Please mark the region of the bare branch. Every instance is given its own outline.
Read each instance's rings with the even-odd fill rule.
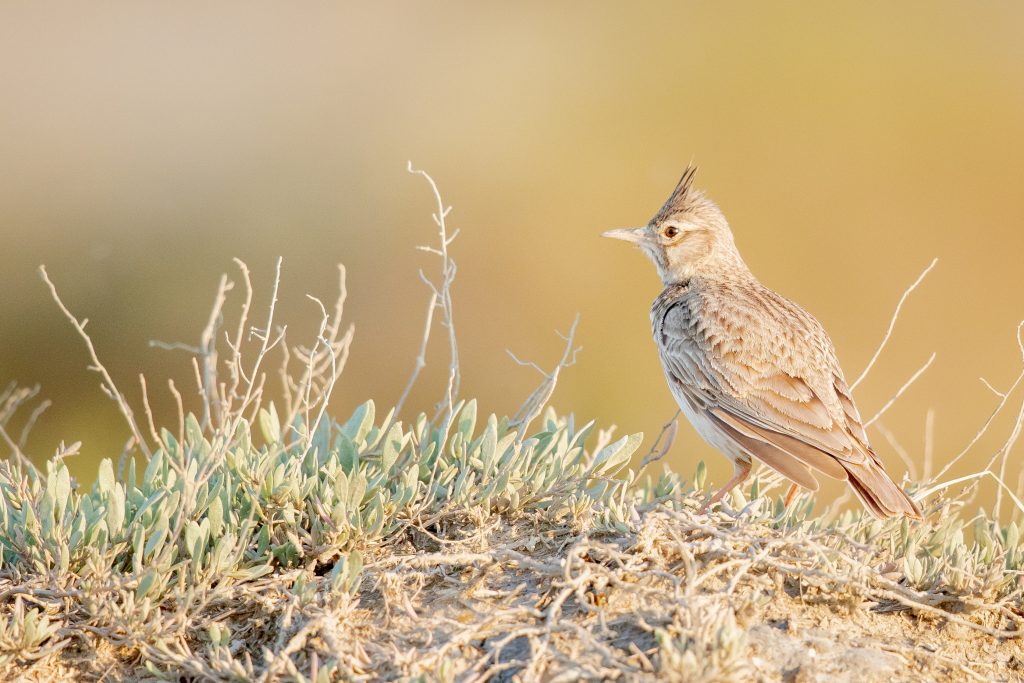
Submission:
[[[24,453],[19,445],[12,439],[4,428],[0,423],[0,437],[7,445],[10,450],[13,457],[21,466],[27,469],[35,469],[34,465],[28,457]]]
[[[442,313],[440,322],[447,331],[450,361],[447,386],[444,398],[436,405],[434,421],[444,412],[446,422],[453,418],[455,401],[459,393],[461,375],[458,349],[453,318],[453,303],[451,289],[457,270],[455,262],[450,257],[448,249],[458,232],[449,235],[446,220],[451,208],[445,205],[437,185],[431,176],[424,171],[415,169],[410,160],[406,166],[409,173],[422,176],[429,184],[438,207],[433,216],[434,221],[438,228],[438,247],[422,247],[421,250],[438,256],[441,260],[441,279],[439,284],[429,280],[421,270],[420,275],[432,291],[427,314],[426,330],[412,375],[398,403],[399,408],[403,403],[425,363],[425,352],[431,328],[434,308],[439,307]],[[397,407],[395,413],[397,418]]]
[[[245,390],[239,406],[229,422],[229,427],[225,430],[229,434],[233,434],[243,415],[250,408],[255,397],[254,393],[256,384],[259,379],[260,369],[269,351],[273,349],[284,337],[283,329],[273,341],[271,341],[271,332],[274,328],[274,321],[275,311],[278,300],[281,276],[281,268],[283,259],[279,257],[276,262],[274,278],[271,293],[271,300],[268,306],[266,325],[260,331],[254,328],[250,330],[250,334],[258,339],[261,343],[252,367],[245,377]],[[238,355],[238,368],[241,372],[241,359]],[[247,269],[242,270],[248,275]]]
[[[312,446],[312,439],[323,419],[336,383],[343,368],[355,327],[350,326],[346,335],[340,343],[336,339],[340,322],[340,307],[336,308],[335,319],[331,321],[322,302],[315,297],[307,295],[308,298],[316,303],[320,309],[322,316],[320,328],[317,339],[317,345],[309,354],[306,390],[303,402],[306,412],[306,436],[307,440],[304,456]],[[329,372],[326,372],[326,379],[318,390],[318,397],[314,400],[311,396],[312,379],[322,377],[326,370],[314,369],[314,364],[317,359],[317,348],[321,344],[329,360]],[[316,419],[310,424],[308,416],[310,410],[316,403],[320,403]],[[342,292],[340,301],[344,300],[344,285],[342,285]]]
[[[527,398],[511,420],[510,424],[517,427],[520,435],[524,434],[527,427],[543,411],[555,389],[560,372],[564,369],[572,366],[576,361],[576,357],[581,348],[573,345],[579,320],[577,313],[567,335],[558,334],[566,343],[562,356],[553,370],[547,373],[540,369],[538,365],[521,361],[509,351],[509,355],[521,365],[527,365],[536,369],[542,374],[544,378],[540,384]]]
[[[1005,398],[1006,394],[997,390],[983,377],[979,377],[979,379],[982,383],[988,389],[999,398]]]
[[[1024,379],[1024,369],[1022,369],[1008,390],[1001,394],[1000,401],[982,426],[968,444],[939,471],[931,481],[939,479],[966,455],[988,430],[995,419],[1001,412],[1007,403],[1011,395]],[[1022,362],[1024,362],[1024,339],[1022,339],[1022,330],[1024,330],[1024,321],[1018,324],[1016,331],[1017,344],[1022,354]]]
[[[877,421],[873,427],[879,431],[894,450],[904,464],[911,479],[917,479],[917,473],[915,464],[909,453],[899,442],[894,435],[881,421]]]
[[[144,375],[140,372],[139,378],[142,396],[144,411],[147,418],[147,422],[151,437],[156,445],[160,445],[161,441],[159,434],[155,426],[152,410],[149,400],[146,380]]]
[[[903,305],[909,295],[923,280],[938,262],[938,258],[934,258],[931,262],[908,289],[903,294],[899,300],[896,308],[891,319],[887,330],[880,345],[859,377],[855,380],[851,386],[851,390],[855,390],[857,386],[861,383],[870,371],[886,346],[891,336]]]
[[[185,439],[184,430],[185,418],[185,414],[183,402],[181,394],[177,389],[173,380],[169,378],[168,383],[169,390],[176,402],[178,421],[178,428],[177,437],[179,444],[183,444]]]
[[[204,427],[222,423],[223,400],[218,394],[217,374],[218,354],[216,344],[218,332],[223,321],[223,308],[227,294],[234,286],[226,275],[222,275],[218,287],[214,302],[206,325],[200,337],[200,356],[202,360],[202,377],[200,385],[200,393],[204,411],[202,423]]]
[[[166,342],[159,340],[150,340],[148,345],[152,348],[156,348],[161,350],[176,351],[178,350],[187,352],[193,354],[200,354],[203,350],[199,347],[177,342]]]
[[[519,358],[510,350],[506,348],[506,353],[512,358],[514,362],[521,366],[532,368],[546,378],[548,375],[538,364],[532,361],[524,361]]]
[[[48,287],[52,297],[64,315],[71,323],[85,343],[92,362],[90,368],[101,375],[103,382],[102,388],[116,402],[121,413],[128,425],[133,437],[140,448],[147,457],[151,457],[151,451],[143,438],[130,407],[99,359],[91,339],[85,331],[86,320],[79,321],[69,310],[65,305],[58,294],[55,286],[49,278],[45,266],[40,265],[39,271],[42,278]]]
[[[1024,503],[1014,493],[1004,481],[999,478],[996,474],[987,469],[981,471],[953,479],[949,481],[934,485],[923,491],[917,492],[914,496],[914,500],[918,502],[922,501],[935,493],[960,483],[978,480],[986,476],[990,477],[996,481],[999,486],[1000,490],[1005,491],[1020,511],[1024,514]]]
[[[324,415],[330,395],[345,366],[354,332],[354,326],[350,324],[342,338],[338,339],[347,292],[344,267],[339,265],[339,293],[335,303],[333,314],[329,315],[320,299],[307,294],[309,299],[319,306],[321,318],[314,345],[310,350],[298,346],[294,351],[297,356],[305,359],[303,374],[298,382],[293,382],[287,374],[287,366],[281,367],[286,384],[287,408],[285,416],[285,427],[292,428],[300,410],[305,412],[304,424],[306,439],[311,438]],[[319,402],[319,414],[314,423],[310,423],[310,414]],[[293,384],[297,400],[292,401],[291,393]],[[290,352],[285,350],[286,359],[290,357]],[[314,387],[317,395],[313,396]]]
[[[933,352],[926,363],[915,372],[904,384],[882,407],[875,415],[864,424],[865,427],[869,427],[885,413],[906,390],[928,369],[935,359],[937,354]]]
[[[681,409],[677,409],[672,418],[664,424],[658,436],[652,444],[650,449],[643,459],[637,471],[640,472],[650,464],[659,460],[665,456],[671,447],[677,434],[678,422],[678,418],[681,413]],[[664,444],[659,448],[658,444],[665,438]]]
[[[29,416],[20,433],[18,442],[20,448],[25,449],[26,447],[29,435],[38,420],[45,411],[51,407],[52,403],[48,398],[39,403]]]
[[[241,273],[245,290],[245,294],[235,335],[233,341],[229,345],[233,352],[232,359],[228,366],[231,379],[226,399],[230,401],[237,397],[237,392],[242,376],[242,370],[240,350],[244,335],[249,322],[249,316],[253,295],[253,289],[250,272],[247,265],[239,259],[235,258],[234,261]],[[278,264],[278,274],[280,265],[280,258]]]

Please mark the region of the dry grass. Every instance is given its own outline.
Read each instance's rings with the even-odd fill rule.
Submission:
[[[6,605],[30,604],[48,615],[54,634],[35,647],[4,648],[21,676],[51,681],[58,671],[79,679],[138,680],[191,676],[198,680],[564,680],[593,679],[656,680],[1014,680],[1022,663],[1020,586],[1006,593],[981,576],[960,589],[939,581],[928,587],[911,584],[898,540],[904,531],[900,523],[859,522],[844,529],[816,529],[813,523],[770,513],[766,497],[738,512],[729,507],[709,517],[695,514],[702,497],[693,492],[671,503],[639,504],[633,526],[627,532],[592,531],[578,520],[553,521],[544,513],[501,515],[453,510],[424,528],[413,525],[363,552],[364,565],[354,590],[339,590],[329,564],[282,568],[253,580],[202,585],[187,612],[175,608],[182,596],[170,595],[131,630],[124,609],[139,609],[111,586],[59,587],[45,576],[2,586]]]
[[[420,374],[437,311],[451,355],[448,379],[434,410],[403,424],[397,410],[379,416],[370,402],[340,423],[327,410],[352,340],[352,327],[343,326],[344,276],[333,308],[313,299],[323,321],[308,343],[294,345],[274,320],[274,302],[258,329],[249,323],[253,286],[243,263],[237,323],[226,329],[224,310],[235,284],[225,275],[198,345],[164,344],[190,353],[202,410],[160,430],[145,403],[138,418],[97,358],[84,328],[43,272],[56,300],[85,342],[108,395],[123,410],[130,437],[120,468],[107,459],[90,490],[72,483],[63,461],[76,447],[62,447],[41,473],[24,454],[24,435],[38,415],[34,392],[12,388],[0,396],[0,434],[11,455],[0,467],[0,657],[7,679],[289,681],[394,680],[484,681],[657,680],[1018,680],[1024,675],[1024,549],[1020,544],[1020,495],[1005,484],[1010,452],[1024,424],[1024,404],[1003,447],[979,474],[944,482],[927,470],[914,495],[927,510],[924,523],[873,520],[856,511],[815,513],[807,496],[783,510],[778,476],[761,476],[709,515],[696,514],[706,496],[702,465],[690,481],[670,472],[640,478],[626,467],[642,441],[559,416],[547,406],[560,373],[575,359],[574,324],[559,363],[541,373],[542,381],[513,418],[478,418],[476,402],[461,400],[453,313],[450,213],[427,175],[435,197],[439,278],[423,276],[430,293],[421,350],[400,407]],[[996,478],[1002,495],[993,511],[968,511],[973,490],[982,477]],[[671,419],[641,462],[641,471],[665,454],[676,429]],[[994,416],[1010,404],[1019,380],[1000,397]],[[270,299],[276,302],[280,263]],[[1004,493],[1011,514],[1000,516]]]

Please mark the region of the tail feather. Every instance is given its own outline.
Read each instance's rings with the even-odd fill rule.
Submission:
[[[883,519],[903,515],[918,520],[922,518],[921,510],[913,500],[894,482],[881,466],[868,462],[861,464],[842,462],[849,475],[849,481],[855,493],[869,511],[876,516]]]

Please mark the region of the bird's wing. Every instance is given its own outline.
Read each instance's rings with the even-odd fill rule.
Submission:
[[[847,467],[877,463],[825,332],[814,318],[791,302],[776,295],[769,302],[744,300],[744,293],[731,292],[719,300],[693,299],[668,308],[662,319],[658,338],[662,361],[671,382],[746,451],[807,488],[817,489],[816,483],[801,474],[809,468],[839,479],[847,479]],[[774,294],[756,293],[763,297]]]

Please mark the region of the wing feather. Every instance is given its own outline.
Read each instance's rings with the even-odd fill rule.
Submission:
[[[837,479],[847,479],[845,464],[856,465],[875,460],[828,337],[813,318],[785,329],[775,317],[752,321],[752,314],[728,310],[721,302],[710,301],[697,296],[664,310],[656,335],[666,373],[690,394],[693,403],[716,415],[716,424],[729,426],[728,435],[741,434],[744,448],[760,459],[767,451],[780,452],[810,468]],[[757,323],[762,327],[757,334],[745,334],[740,327]],[[728,292],[727,300],[743,302],[742,293]],[[765,338],[779,340],[773,346],[764,342]]]
[[[841,480],[847,479],[847,472],[837,460],[828,454],[793,437],[777,432],[772,432],[745,422],[720,409],[713,409],[712,413],[722,421],[728,424],[738,431],[742,431],[752,437],[772,446],[797,459],[807,466],[819,471],[830,477]]]
[[[715,415],[712,419],[716,422],[718,427],[748,454],[773,468],[791,480],[809,490],[818,490],[819,484],[807,466],[797,458],[758,438],[742,425],[735,422],[728,422]]]

